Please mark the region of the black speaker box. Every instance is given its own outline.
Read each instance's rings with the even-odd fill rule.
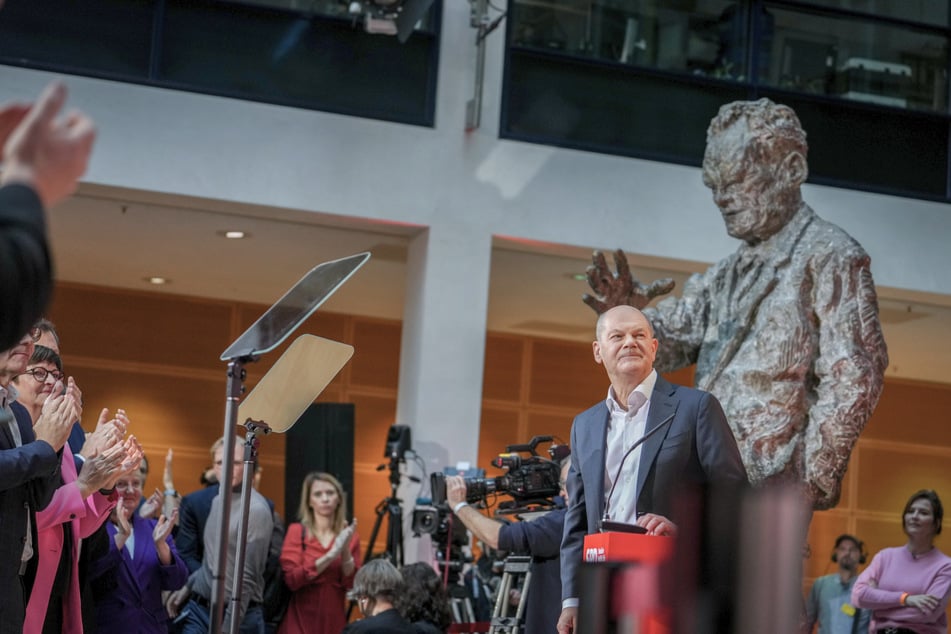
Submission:
[[[330,473],[340,481],[347,496],[347,521],[353,518],[354,407],[353,403],[316,403],[309,406],[287,434],[285,456],[285,525],[298,520],[297,514],[300,502],[301,486],[305,476],[312,471],[320,471]]]

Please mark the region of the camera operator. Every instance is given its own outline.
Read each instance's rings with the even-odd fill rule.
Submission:
[[[525,632],[546,634],[555,632],[560,610],[561,583],[560,578],[560,549],[568,495],[564,488],[570,460],[566,457],[561,460],[560,498],[556,498],[556,508],[536,519],[509,524],[487,517],[467,503],[467,489],[465,479],[460,476],[446,477],[446,498],[454,513],[474,536],[492,548],[532,556],[532,583],[525,600]]]

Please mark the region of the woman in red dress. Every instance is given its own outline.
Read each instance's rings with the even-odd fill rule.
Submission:
[[[346,624],[345,605],[346,591],[352,587],[354,575],[360,564],[359,541],[354,524],[347,525],[345,517],[345,494],[339,481],[330,474],[313,472],[306,476],[303,483],[299,511],[300,523],[293,523],[288,527],[280,559],[286,585],[293,591],[286,615],[278,630],[279,634],[339,634]]]

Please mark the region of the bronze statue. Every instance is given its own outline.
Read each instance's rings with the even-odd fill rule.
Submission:
[[[744,241],[737,251],[686,282],[681,298],[665,298],[653,308],[644,308],[654,297],[671,292],[673,281],[661,280],[646,286],[633,279],[622,251],[615,252],[616,274],[610,271],[603,255],[597,252],[587,274],[594,296],[586,295],[583,300],[599,313],[622,302],[643,309],[653,324],[660,346],[654,366],[667,372],[696,363],[696,385],[715,394],[724,407],[752,484],[790,483],[803,485],[815,510],[835,507],[852,449],[879,399],[888,362],[868,256],[858,243],[838,227],[820,218],[802,201],[800,188],[808,176],[806,136],[793,109],[762,99],[755,102],[735,102],[722,107],[708,129],[702,176],[723,216],[729,234]]]

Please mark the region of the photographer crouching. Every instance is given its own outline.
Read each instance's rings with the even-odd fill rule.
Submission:
[[[532,580],[525,601],[525,623],[522,631],[533,634],[545,634],[554,633],[561,608],[560,550],[568,495],[565,486],[570,459],[566,456],[559,461],[560,471],[560,497],[555,499],[555,508],[535,519],[508,524],[485,516],[478,510],[468,504],[466,480],[460,476],[446,476],[446,499],[453,512],[473,535],[490,547],[517,554],[526,554],[532,557]]]

